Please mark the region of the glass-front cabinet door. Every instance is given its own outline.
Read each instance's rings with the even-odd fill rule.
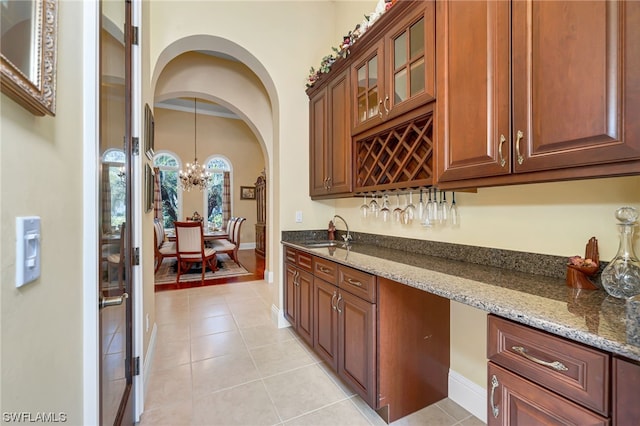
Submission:
[[[355,61],[355,65],[352,68],[352,78],[354,94],[353,98],[355,102],[354,111],[354,134],[380,123],[384,117],[384,97],[381,95],[384,94],[384,63],[383,48],[384,44],[381,42],[375,45],[360,56],[360,59]]]
[[[409,110],[435,99],[435,69],[434,62],[435,30],[434,1],[426,1],[411,15],[399,22],[390,32],[387,40],[389,71],[387,88],[389,98],[384,105],[389,111],[385,110],[385,118],[396,116]]]

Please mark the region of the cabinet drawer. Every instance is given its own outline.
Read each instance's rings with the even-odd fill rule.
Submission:
[[[297,250],[287,246],[286,247],[285,245],[284,250],[285,261],[289,263],[294,264],[296,263],[296,256]]]
[[[317,277],[321,278],[325,281],[332,284],[337,285],[338,279],[338,267],[336,263],[320,258],[314,256],[313,263],[313,275]]]
[[[491,315],[488,315],[488,334],[487,357],[492,361],[534,382],[554,391],[607,417],[609,409],[609,354],[600,351],[545,332]]]
[[[312,262],[313,256],[310,254],[304,252],[298,251],[297,250],[296,260],[296,264],[302,269],[308,272],[312,272]]]
[[[361,271],[340,265],[338,267],[338,287],[357,296],[370,302],[375,303],[377,294],[375,276]]]

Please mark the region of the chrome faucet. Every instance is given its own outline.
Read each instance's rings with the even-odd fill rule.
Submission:
[[[333,220],[335,224],[335,219],[338,218],[345,224],[347,234],[342,236],[344,243],[348,245],[352,239],[351,235],[350,234],[349,227],[345,219],[339,215],[334,215]]]

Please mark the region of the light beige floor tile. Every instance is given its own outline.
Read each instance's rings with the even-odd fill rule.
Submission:
[[[296,340],[290,340],[288,341],[280,342],[270,345],[250,349],[250,352],[262,377],[265,377],[291,370],[303,366],[309,365],[314,363],[314,361]]]
[[[195,395],[201,395],[205,393],[212,392],[246,383],[255,380],[259,378],[259,374],[249,354],[237,354],[225,355],[192,363],[193,377],[193,389]]]
[[[192,423],[192,415],[193,409],[191,399],[173,404],[167,405],[151,410],[145,409],[140,421],[139,426],[190,426]]]
[[[400,419],[392,423],[393,426],[451,426],[458,422],[454,418],[446,413],[436,405],[434,404],[414,413]]]
[[[254,295],[250,298],[242,300],[233,300],[227,302],[229,308],[233,314],[245,313],[256,312],[266,312],[268,307],[265,304],[263,300],[258,297]]]
[[[248,347],[253,348],[257,347],[295,339],[295,338],[289,327],[285,328],[279,328],[272,323],[246,328],[240,330]]]
[[[356,392],[340,378],[330,365],[327,364],[323,361],[318,364],[320,367],[337,386],[344,392],[345,396],[350,397],[355,396]]]
[[[181,323],[176,323],[162,324],[157,326],[157,334],[156,338],[158,342],[179,341],[184,341],[190,339],[190,326],[189,322],[185,322]]]
[[[201,319],[218,316],[231,315],[231,311],[225,302],[220,302],[213,304],[205,304],[191,307],[190,314],[190,319],[192,323],[199,321]]]
[[[483,426],[487,424],[485,423],[476,417],[474,416],[470,416],[470,417],[462,421],[457,425],[462,426]]]
[[[264,379],[265,384],[282,420],[285,421],[344,399],[344,394],[326,375],[317,364],[311,365]]]
[[[230,331],[194,338],[191,342],[191,361],[197,361],[219,356],[239,353],[248,354],[248,350],[241,335],[238,331]]]
[[[210,294],[201,293],[190,295],[189,300],[191,310],[202,308],[206,306],[220,304],[226,304],[225,296],[226,295],[222,293],[218,294]]]
[[[269,313],[263,309],[259,311],[255,311],[235,314],[233,316],[238,325],[238,327],[242,328],[253,327],[262,325],[266,325],[271,323],[271,318]]]
[[[164,370],[182,365],[187,364],[191,361],[190,348],[190,340],[176,341],[164,341],[158,340],[153,358],[152,371]]]
[[[191,402],[192,388],[191,369],[191,365],[188,364],[171,369],[159,371],[154,371],[149,380],[145,408],[147,410],[151,410],[183,401]]]
[[[262,382],[258,380],[229,389],[207,394],[194,398],[193,425],[237,425],[244,426],[249,425],[253,426],[278,424],[280,420],[265,388]]]
[[[158,325],[175,324],[190,323],[190,316],[189,311],[190,310],[186,309],[178,313],[168,313],[160,311],[156,311],[156,324]]]
[[[285,426],[370,426],[369,420],[348,400],[344,400],[310,413],[285,422]]]
[[[459,421],[467,418],[472,415],[466,410],[449,398],[446,398],[436,403],[437,407],[438,406],[455,419]]]
[[[202,336],[222,332],[233,331],[237,329],[235,321],[231,315],[223,315],[214,317],[206,318],[195,321],[191,324],[191,339]]]
[[[364,402],[361,397],[356,395],[350,399],[351,401],[358,409],[368,420],[373,426],[387,426],[387,424],[369,405]]]

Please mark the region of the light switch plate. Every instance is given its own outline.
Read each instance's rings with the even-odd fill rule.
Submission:
[[[40,259],[41,221],[40,217],[34,216],[16,217],[16,287],[20,287],[35,280],[40,277]]]
[[[302,223],[303,221],[303,212],[301,211],[296,211],[295,214],[295,222],[298,223]]]

